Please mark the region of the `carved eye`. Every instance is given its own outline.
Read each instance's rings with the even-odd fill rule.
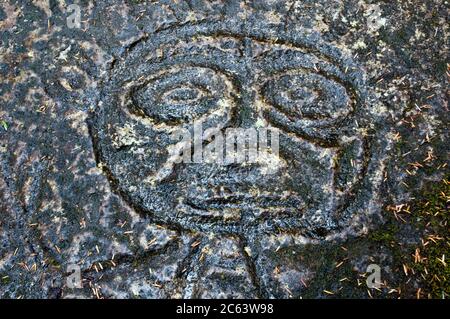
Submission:
[[[134,88],[131,93],[131,108],[157,122],[163,122],[167,124],[177,124],[190,122],[204,115],[212,112],[226,105],[223,101],[230,98],[226,78],[219,73],[211,69],[196,67],[188,67],[184,68],[175,68],[164,74],[152,77],[139,86]]]
[[[262,85],[260,93],[266,105],[263,113],[268,122],[281,129],[295,134],[300,137],[327,147],[336,146],[341,132],[349,128],[348,115],[355,111],[354,93],[348,90],[344,83],[334,75],[326,76],[324,70],[314,74],[314,70],[301,69],[283,71],[273,76]]]
[[[351,110],[351,100],[346,91],[345,87],[333,80],[325,78],[321,75],[312,73],[293,74],[281,75],[270,80],[263,86],[263,97],[269,104],[290,118],[304,120],[317,120],[334,119],[342,117],[348,114]]]

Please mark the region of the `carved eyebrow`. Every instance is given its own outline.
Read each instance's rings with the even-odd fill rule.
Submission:
[[[159,76],[162,72],[163,74],[167,68],[197,67],[210,69],[215,72],[220,73],[228,77],[235,85],[239,82],[238,78],[244,74],[245,70],[244,66],[236,60],[232,60],[227,56],[214,57],[207,55],[187,53],[183,55],[177,55],[153,62],[146,66],[146,75],[141,77],[144,79],[152,79]]]
[[[271,78],[286,74],[291,74],[297,72],[311,72],[338,83],[346,88],[348,94],[350,94],[356,101],[358,95],[354,86],[351,82],[349,75],[342,71],[340,67],[327,61],[323,61],[316,57],[299,51],[285,50],[276,50],[274,51],[266,52],[265,56],[258,61],[259,68],[264,72],[264,76],[268,76]]]
[[[297,46],[281,39],[277,39],[275,43],[258,40],[253,40],[258,44],[264,44],[264,50],[255,56],[255,60],[260,70],[267,74],[273,74],[284,71],[298,68],[303,69],[307,69],[340,82],[347,87],[355,86],[359,87],[358,82],[362,81],[361,73],[358,67],[343,57],[339,57],[340,60],[336,60],[336,57],[330,56],[327,53],[307,47]]]
[[[295,52],[321,61],[325,61],[333,64],[334,58],[328,55],[321,50],[308,46],[304,46],[293,43],[288,40],[285,40],[281,38],[277,38],[272,40],[267,40],[256,38],[258,39],[252,39],[253,45],[254,48],[258,48],[261,52],[253,56],[255,57],[253,58],[260,59],[275,52]]]
[[[341,78],[345,78],[339,67],[334,64],[328,59],[323,59],[314,55],[297,50],[275,47],[277,48],[270,49],[259,55],[256,62],[265,73],[276,73],[285,70],[298,68],[301,69],[309,69],[318,73],[321,71],[325,71],[330,72]]]
[[[148,60],[163,56],[174,56],[191,52],[195,50],[200,53],[203,52],[207,55],[223,54],[238,57],[242,55],[243,47],[242,40],[232,37],[226,36],[200,35],[198,36],[192,36],[185,38],[171,39],[170,41],[166,42],[155,43],[155,48],[148,54]]]
[[[234,55],[236,56],[241,55],[244,48],[244,45],[241,39],[234,37],[230,36],[214,35],[203,35],[191,38],[187,45],[198,45],[198,47],[218,50],[224,53],[238,53]]]
[[[245,69],[240,61],[239,62],[240,57],[214,47],[204,47],[197,45],[192,46],[182,47],[181,51],[172,47],[162,52],[159,56],[153,52],[147,56],[143,62],[146,72],[150,73],[162,71],[165,68],[179,65],[183,65],[193,67],[206,67],[218,72],[224,73],[232,78],[237,78],[245,72]]]
[[[244,39],[226,35],[200,35],[197,37],[193,36],[184,39],[160,43],[155,52],[162,49],[160,58],[151,55],[147,62],[157,64],[161,63],[164,64],[164,61],[177,59],[182,60],[189,61],[194,64],[204,59],[208,60],[208,66],[219,71],[227,73],[232,76],[246,73],[242,66],[242,62],[243,52],[245,48]],[[306,52],[302,49],[288,44],[281,44],[257,39],[247,38],[251,41],[252,51],[256,51],[256,48],[263,48],[263,52],[252,57],[256,67],[266,73],[275,73],[287,69],[301,68],[314,70],[320,64],[326,63],[330,60],[318,58],[315,54]],[[289,61],[290,65],[282,65],[276,61]],[[292,58],[286,59],[285,53],[291,54]],[[220,45],[231,46],[227,48],[220,47]],[[328,66],[334,66],[330,62]],[[341,77],[339,73],[335,76]],[[223,41],[220,44],[217,40]]]

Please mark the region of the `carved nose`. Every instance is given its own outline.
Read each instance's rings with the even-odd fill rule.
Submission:
[[[237,103],[238,108],[236,114],[237,115],[236,122],[238,123],[235,123],[236,127],[247,128],[254,126],[257,120],[257,111],[258,113],[257,106],[256,97],[257,95],[254,88],[250,87],[250,84],[247,84],[247,87],[243,86],[239,97],[238,104]]]

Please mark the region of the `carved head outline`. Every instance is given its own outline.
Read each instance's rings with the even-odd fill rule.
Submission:
[[[288,33],[281,31],[255,29],[241,25],[218,23],[200,23],[161,30],[134,45],[122,60],[116,62],[104,86],[93,124],[98,159],[104,164],[116,189],[132,205],[158,222],[193,230],[244,234],[250,231],[296,230],[308,237],[320,239],[339,234],[350,228],[362,228],[376,205],[376,194],[381,180],[383,145],[376,128],[383,116],[377,101],[366,88],[364,74],[353,60],[317,36]],[[193,121],[202,121],[204,128],[269,127],[279,131],[279,157],[251,164],[171,163],[169,154],[174,142],[170,133],[179,128],[191,129]],[[267,175],[268,166],[276,172]]]

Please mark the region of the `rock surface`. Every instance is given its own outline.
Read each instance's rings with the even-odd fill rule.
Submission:
[[[147,1],[131,0],[62,2],[49,0],[23,1],[5,0],[0,5],[0,292],[2,298],[233,298],[422,297],[422,278],[405,263],[430,230],[417,226],[407,206],[422,197],[428,186],[448,179],[448,2],[439,0],[390,2],[333,0],[329,1]],[[278,131],[280,152],[276,160],[246,165],[174,162],[170,150],[174,143],[170,134],[180,128],[189,129],[200,118],[205,129],[264,127]],[[382,288],[367,290],[365,273],[370,263],[381,266]],[[69,285],[73,269],[80,270],[81,288]],[[442,273],[450,272],[443,257]],[[447,232],[437,238],[449,238]]]

